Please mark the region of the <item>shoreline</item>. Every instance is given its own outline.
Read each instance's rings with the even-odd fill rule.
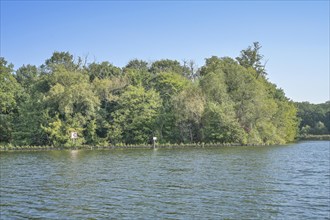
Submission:
[[[123,149],[154,149],[153,145],[142,144],[140,145],[127,144],[127,145],[123,144],[106,146],[91,146],[87,145],[77,146],[64,147],[64,146],[60,147],[50,146],[15,146],[10,144],[8,145],[0,145],[0,152],[15,151],[40,151],[63,150],[100,150]],[[268,144],[250,144],[228,143],[198,143],[182,144],[184,143],[178,144],[171,144],[157,144],[155,149],[164,149],[195,148],[199,148],[222,147],[227,147],[250,146],[261,146],[259,147],[266,146],[272,146]],[[298,137],[295,142],[304,141],[325,141],[330,140],[330,135],[315,135],[309,136]],[[286,145],[285,143],[280,145]],[[289,144],[291,143],[286,143]]]
[[[301,141],[316,140],[330,140],[330,134],[325,134],[327,135],[309,135],[299,136],[297,137],[297,141]]]
[[[9,151],[36,151],[59,150],[95,150],[110,149],[108,150],[115,149],[162,149],[185,148],[194,148],[217,147],[224,147],[247,146],[259,146],[257,145],[246,145],[235,143],[193,143],[191,144],[158,144],[154,147],[153,145],[149,144],[150,145],[144,144],[139,145],[129,144],[125,144],[105,146],[91,146],[87,145],[77,146],[64,147],[46,146],[22,146],[6,145],[0,146],[0,152]]]

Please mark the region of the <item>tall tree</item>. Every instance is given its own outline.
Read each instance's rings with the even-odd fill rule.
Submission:
[[[0,142],[10,142],[12,138],[12,132],[13,126],[12,122],[14,115],[17,111],[17,99],[20,94],[21,90],[20,86],[17,82],[13,74],[13,65],[8,63],[3,57],[0,57]]]
[[[205,108],[205,98],[203,94],[197,84],[192,84],[181,91],[178,95],[174,97],[174,109],[176,120],[176,125],[178,126],[180,133],[180,142],[198,142],[202,140],[201,127],[202,116]]]
[[[177,142],[180,137],[178,128],[176,126],[175,116],[173,104],[173,99],[184,89],[191,83],[183,76],[173,72],[163,72],[158,74],[153,80],[152,83],[153,88],[159,93],[162,100],[162,106],[160,110],[159,116],[157,119],[157,124],[158,136],[160,137],[159,142]]]
[[[161,100],[159,94],[154,90],[146,91],[143,87],[139,86],[129,86],[125,92],[119,97],[117,110],[112,114],[113,118],[112,130],[109,134],[109,138],[111,143],[122,142],[129,144],[144,144],[148,143],[150,139],[154,134],[156,128],[155,124],[159,109],[161,105]]]
[[[301,134],[329,134],[330,132],[330,103],[328,100],[328,102],[320,104],[313,104],[308,102],[304,102],[296,103],[298,110],[297,114],[300,121],[299,129]]]
[[[77,139],[83,143],[84,141],[82,134],[85,130],[88,122],[94,119],[100,104],[99,98],[97,97],[89,83],[88,76],[81,72],[75,71],[76,72],[69,71],[60,66],[56,68],[56,71],[51,74],[48,78],[50,89],[45,95],[43,101],[47,110],[49,119],[47,123],[43,125],[44,131],[48,133],[53,144],[65,144],[69,143],[69,136],[71,131],[78,131],[81,138]]]
[[[61,52],[55,51],[50,58],[46,60],[44,65],[40,66],[43,71],[43,73],[49,73],[55,70],[54,69],[54,68],[59,66],[63,67],[67,70],[70,71],[74,71],[80,68],[81,66],[81,60],[79,57],[78,62],[75,62],[73,55],[68,52]]]
[[[108,62],[104,62],[100,63],[92,63],[88,65],[87,71],[91,81],[92,81],[97,78],[100,79],[104,79],[108,78],[117,77],[121,75],[122,71],[119,67],[117,67]]]
[[[20,83],[22,87],[26,89],[28,92],[28,90],[37,80],[40,74],[38,69],[36,66],[32,65],[24,65],[17,70],[15,75],[14,75],[18,83]]]
[[[240,125],[238,120],[235,114],[234,103],[227,92],[227,86],[225,82],[225,77],[224,73],[220,68],[214,71],[216,72],[211,72],[204,76],[201,80],[200,84],[206,97],[207,102],[206,109],[203,115],[203,128],[204,140],[206,141],[233,143],[246,143],[246,139],[244,131]]]
[[[156,74],[156,73],[165,72],[173,72],[182,75],[186,75],[189,71],[189,69],[187,67],[181,66],[180,62],[179,62],[176,60],[163,59],[163,60],[156,61],[152,63],[150,68],[150,72]]]
[[[148,62],[142,60],[134,59],[132,60],[130,60],[127,65],[126,65],[124,69],[133,69],[143,71],[148,71]]]
[[[246,49],[241,51],[240,56],[236,58],[240,65],[246,68],[253,68],[256,72],[256,77],[263,76],[264,78],[267,74],[265,68],[265,64],[262,64],[261,60],[262,61],[264,57],[264,56],[260,54],[260,49],[263,47],[258,43],[260,42],[254,42],[252,46],[250,46]]]

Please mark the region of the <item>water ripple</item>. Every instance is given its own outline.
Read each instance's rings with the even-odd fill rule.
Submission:
[[[330,219],[330,178],[329,161],[330,153],[329,142],[304,142],[288,146],[217,148],[193,149],[123,150],[64,151],[30,152],[6,152],[0,154],[1,177],[0,182],[0,219]]]

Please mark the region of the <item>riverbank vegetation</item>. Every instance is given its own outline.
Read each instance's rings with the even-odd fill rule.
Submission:
[[[297,109],[297,116],[300,122],[299,125],[299,138],[302,139],[325,139],[330,140],[330,101],[324,103],[318,104],[313,104],[308,102],[304,102],[296,103]]]
[[[241,52],[237,58],[224,57],[220,58],[215,56],[206,59],[205,65],[198,68],[193,61],[160,60],[150,63],[137,59],[129,61],[125,67],[119,68],[106,61],[99,63],[87,63],[87,59],[75,58],[68,52],[56,52],[39,67],[27,64],[14,71],[14,67],[3,58],[0,59],[1,76],[0,81],[0,143],[9,146],[51,146],[55,147],[90,146],[147,145],[152,143],[152,137],[156,136],[158,144],[228,143],[261,145],[265,144],[281,144],[293,141],[298,132],[298,121],[296,105],[286,97],[283,91],[267,79],[267,74],[260,51],[261,47],[257,42]],[[79,137],[73,141],[70,136],[75,131]]]

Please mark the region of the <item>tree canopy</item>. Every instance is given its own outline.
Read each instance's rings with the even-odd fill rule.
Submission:
[[[188,143],[205,142],[251,144],[281,144],[295,140],[298,130],[297,106],[285,96],[284,92],[266,79],[265,66],[261,63],[264,56],[260,54],[260,43],[255,43],[246,49],[235,59],[228,57],[219,58],[215,56],[207,58],[204,66],[197,68],[193,61],[180,63],[179,61],[166,59],[150,63],[136,59],[132,60],[123,68],[117,67],[107,61],[99,63],[94,62],[82,65],[82,59],[76,59],[68,52],[56,52],[39,67],[27,64],[14,71],[12,66],[4,58],[0,59],[1,68],[0,89],[0,142],[21,145],[42,145],[69,146],[73,144],[70,138],[71,132],[78,132],[78,137],[75,144],[99,145],[136,144],[148,144],[153,136],[157,136],[160,143]],[[304,118],[299,130],[313,129],[318,132],[329,132],[329,122],[323,119],[330,113],[322,110],[320,114],[313,115],[313,119]],[[302,103],[298,115],[302,117],[312,107]]]
[[[296,103],[297,109],[298,107],[298,111],[297,115],[300,121],[299,130],[301,135],[317,135],[330,134],[330,101],[328,101],[328,102],[320,104],[313,104],[308,102],[304,102]]]

